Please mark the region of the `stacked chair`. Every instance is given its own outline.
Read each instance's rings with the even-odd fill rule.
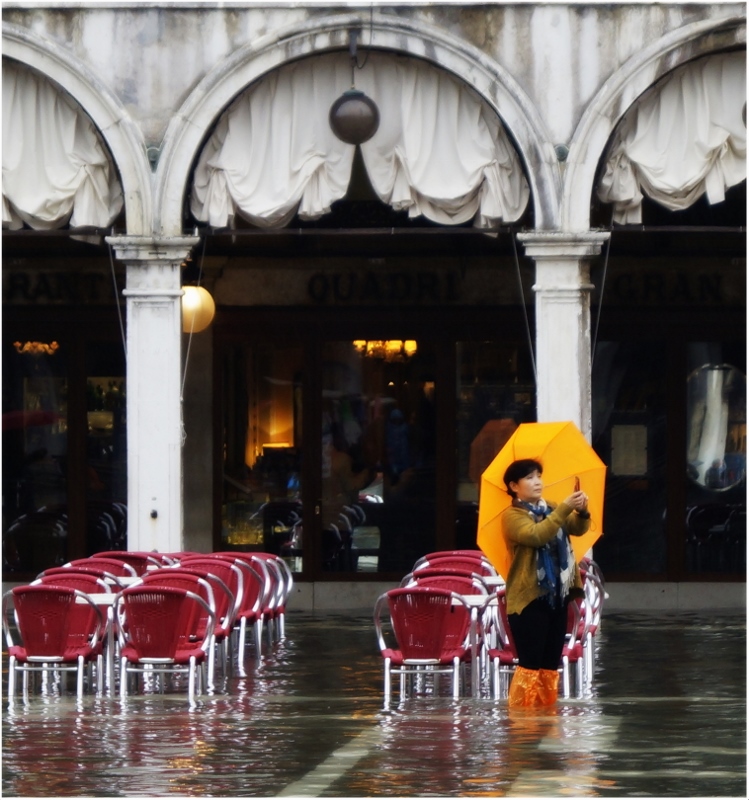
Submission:
[[[24,698],[29,696],[30,675],[42,674],[42,691],[56,684],[65,689],[60,677],[69,672],[77,673],[77,693],[80,698],[87,688],[100,694],[105,686],[113,694],[119,678],[119,694],[124,699],[133,691],[163,691],[185,685],[173,681],[185,677],[190,704],[205,687],[213,691],[219,659],[225,675],[235,660],[244,675],[245,651],[251,645],[258,660],[263,652],[263,633],[266,629],[269,649],[285,638],[285,611],[293,585],[292,573],[280,557],[271,554],[233,552],[202,554],[191,552],[165,554],[110,550],[45,570],[31,583],[6,592],[2,600],[3,628],[9,655],[9,700],[14,695],[16,676],[22,673]],[[54,629],[54,636],[40,637],[39,628]],[[248,626],[255,636],[247,637]]]
[[[452,695],[457,699],[468,684],[464,676],[470,667],[472,696],[490,695],[496,700],[508,697],[510,681],[519,661],[507,617],[505,591],[502,579],[480,551],[458,550],[428,553],[419,559],[397,588],[380,596],[375,603],[375,629],[385,669],[384,691],[386,708],[391,702],[392,675],[400,675],[400,701],[415,693],[438,693],[440,674],[450,671],[452,675]],[[559,667],[562,695],[569,699],[574,689],[576,697],[582,697],[592,686],[595,667],[595,639],[600,628],[603,603],[607,596],[602,573],[596,563],[586,557],[580,565],[585,597],[569,604],[567,634]],[[383,620],[386,609],[389,613],[389,627]],[[449,595],[450,615],[444,609]]]
[[[417,692],[439,693],[439,675],[450,670],[452,676],[452,696],[457,699],[469,684],[472,695],[478,694],[486,660],[486,648],[493,634],[493,614],[489,607],[495,592],[483,581],[489,577],[497,578],[496,572],[480,551],[442,551],[427,554],[415,563],[412,571],[402,579],[400,587],[380,595],[375,606],[375,629],[385,669],[385,705],[390,703],[392,674],[400,675],[400,701]],[[383,620],[386,608],[389,613],[389,626]],[[465,674],[470,673],[470,685]]]

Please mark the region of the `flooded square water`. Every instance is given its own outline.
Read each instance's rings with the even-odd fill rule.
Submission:
[[[285,639],[256,662],[249,648],[243,676],[236,669],[189,707],[186,690],[112,697],[75,699],[72,679],[66,693],[35,694],[26,702],[19,695],[10,707],[4,692],[2,786],[4,797],[264,797],[521,796],[578,797],[746,797],[746,621],[743,613],[604,614],[592,691],[584,699],[560,700],[553,712],[510,712],[505,700],[460,698],[429,694],[399,702],[396,683],[391,708],[383,709],[383,670],[370,615],[351,616],[289,612]],[[7,689],[7,657],[5,653],[4,685]]]

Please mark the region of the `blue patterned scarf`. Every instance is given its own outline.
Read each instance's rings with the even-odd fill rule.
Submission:
[[[563,528],[559,528],[555,538],[542,547],[536,549],[536,567],[538,584],[541,591],[541,596],[545,596],[552,607],[560,607],[564,602],[574,581],[574,557],[572,553],[568,535]],[[542,498],[537,506],[527,502],[516,500],[517,505],[528,510],[536,523],[541,522],[553,511]]]

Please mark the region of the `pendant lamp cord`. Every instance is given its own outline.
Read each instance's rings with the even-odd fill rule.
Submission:
[[[180,406],[182,407],[184,399],[184,392],[186,381],[187,371],[193,335],[193,330],[195,322],[195,315],[192,316],[191,328],[189,332],[184,364],[180,395]],[[204,236],[200,259],[199,263],[197,285],[199,287],[201,286],[203,273],[203,264],[208,236]],[[186,431],[184,425],[184,420],[183,418],[181,424],[182,428],[181,439],[182,446],[184,446],[186,439]]]
[[[117,311],[125,361],[127,364],[127,345],[124,325],[121,308],[118,288],[116,280],[114,262],[112,252],[112,245],[108,242],[108,248],[114,295]],[[112,229],[111,235],[114,236],[114,229]]]
[[[537,386],[537,374],[532,337],[530,327],[528,314],[525,300],[518,256],[514,232],[512,232],[511,237],[518,281],[522,301],[522,305],[531,362],[534,377],[534,381]]]
[[[606,245],[604,260],[604,265],[601,283],[601,289],[599,294],[599,298],[591,355],[591,372],[595,362],[596,351],[603,299],[606,282],[611,240],[613,229],[613,208],[612,211],[612,219],[608,230],[609,234]]]

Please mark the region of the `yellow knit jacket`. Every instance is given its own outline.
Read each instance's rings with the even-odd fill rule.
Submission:
[[[580,536],[589,530],[590,519],[581,517],[567,504],[561,502],[558,506],[548,503],[553,510],[543,521],[536,523],[527,509],[512,505],[502,512],[502,530],[512,557],[512,562],[506,580],[507,614],[519,613],[531,602],[541,595],[537,579],[536,550],[552,540],[560,527],[564,528],[570,536]],[[583,597],[581,575],[575,563],[574,585],[570,591],[570,597]]]

